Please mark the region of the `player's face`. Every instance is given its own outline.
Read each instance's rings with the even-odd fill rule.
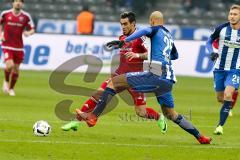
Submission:
[[[123,18],[125,19],[120,19],[120,22],[122,30],[124,35],[130,35],[135,29],[135,22],[130,23],[128,18]]]
[[[230,23],[230,24],[235,25],[240,23],[240,11],[237,9],[234,9],[230,10],[228,17],[228,19]]]
[[[12,4],[14,9],[17,10],[21,10],[23,6],[23,2],[20,0],[15,0]]]

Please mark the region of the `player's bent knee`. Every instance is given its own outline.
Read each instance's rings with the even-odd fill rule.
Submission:
[[[100,88],[92,94],[93,97],[98,100],[98,98],[99,100],[101,96],[104,91],[104,89]]]
[[[224,95],[224,100],[226,100],[231,101],[232,99],[232,93],[230,92],[225,92]]]
[[[124,75],[118,75],[120,76],[113,77],[109,83],[110,88],[112,88],[118,93],[124,90],[129,88],[129,86],[126,79]]]
[[[14,69],[14,64],[10,63],[7,64],[6,62],[6,69],[10,70]]]

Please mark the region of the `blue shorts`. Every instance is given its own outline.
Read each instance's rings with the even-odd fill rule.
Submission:
[[[214,85],[215,91],[219,92],[224,91],[226,86],[231,86],[235,88],[237,90],[239,88],[240,80],[240,70],[232,70],[228,71],[222,70],[215,70],[213,71],[214,75]]]
[[[126,76],[128,83],[132,89],[138,92],[151,93],[155,93],[155,95],[160,105],[164,105],[163,104],[168,107],[174,107],[174,104],[172,95],[171,90],[172,90],[173,82],[169,80],[165,79],[150,72],[129,72],[131,73],[126,73]]]
[[[169,92],[165,94],[157,97],[158,104],[159,103],[162,107],[164,105],[166,107],[170,108],[174,108],[174,100],[172,94],[172,92]]]

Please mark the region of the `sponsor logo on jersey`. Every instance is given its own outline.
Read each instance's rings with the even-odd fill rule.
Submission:
[[[7,24],[11,26],[17,26],[22,27],[24,25],[20,23],[8,22]]]
[[[22,22],[24,21],[24,17],[20,16],[22,17],[19,17],[19,21]]]
[[[240,48],[240,42],[235,41],[237,42],[235,42],[226,40],[224,40],[224,45],[229,47],[232,48]]]

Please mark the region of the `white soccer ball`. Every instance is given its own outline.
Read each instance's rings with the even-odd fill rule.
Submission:
[[[33,133],[37,136],[47,136],[49,135],[51,131],[51,127],[48,123],[47,121],[41,120],[39,121],[37,121],[33,126]]]

